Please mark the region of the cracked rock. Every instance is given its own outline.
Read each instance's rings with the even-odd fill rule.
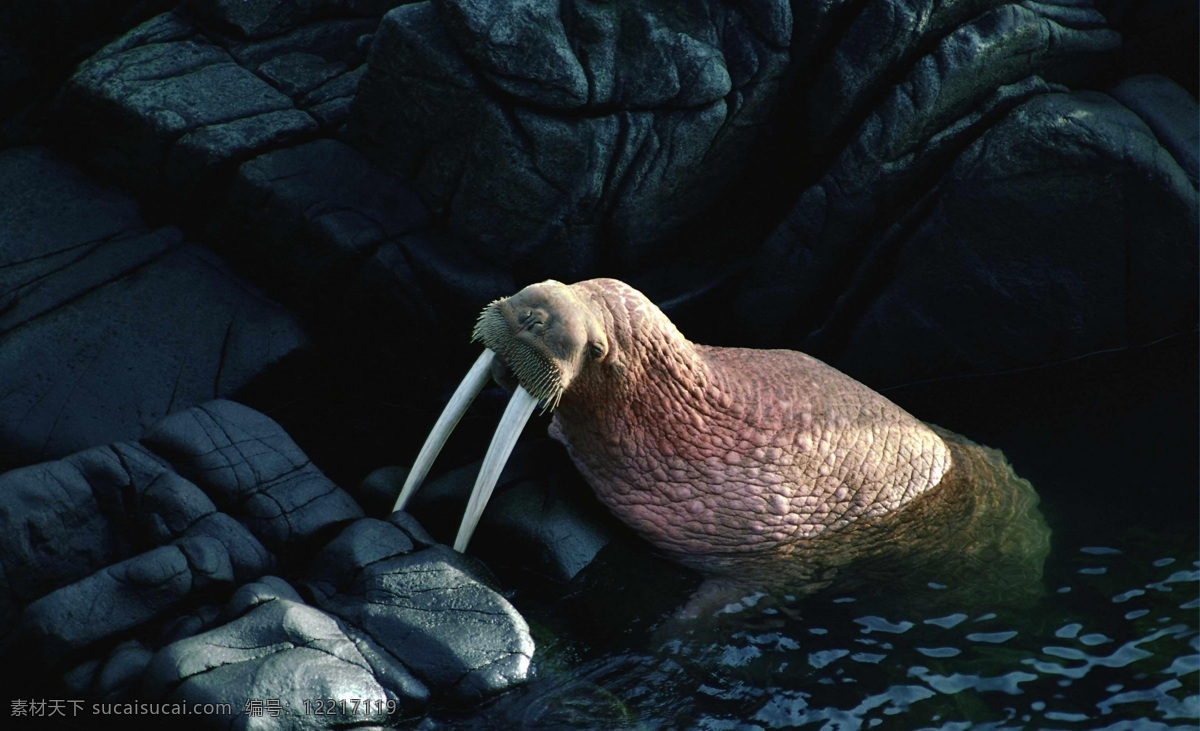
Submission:
[[[231,395],[266,368],[308,343],[295,318],[231,273],[211,253],[185,242],[176,228],[149,229],[142,220],[136,203],[91,181],[45,149],[30,147],[0,151],[0,278],[0,422],[0,469],[59,457],[98,444],[138,437],[144,427],[165,414],[217,397]]]
[[[226,728],[246,722],[245,704],[252,699],[278,699],[298,710],[305,700],[352,698],[373,701],[349,720],[341,710],[318,720],[331,725],[390,723],[421,710],[432,693],[456,701],[486,698],[526,679],[533,648],[526,623],[506,601],[472,575],[468,560],[434,542],[411,517],[398,512],[385,521],[365,519],[356,505],[314,467],[274,421],[239,404],[217,400],[174,415],[153,426],[140,443],[118,443],[0,474],[0,617],[7,629],[0,646],[32,653],[40,667],[62,673],[65,684],[83,697],[109,703],[148,698],[160,702],[232,703],[237,718],[205,718],[208,727]],[[309,606],[290,583],[266,572],[277,567],[269,546],[285,556],[283,569],[296,565],[309,540],[326,538],[339,525],[345,529],[316,553],[306,572],[305,590],[318,597],[320,606]],[[293,728],[294,717],[252,716],[263,728]]]
[[[384,172],[351,147],[329,138],[260,156],[240,166],[230,195],[224,228],[239,245],[230,254],[255,273],[268,280],[287,283],[279,295],[300,305],[321,301],[333,301],[343,296],[357,277],[365,262],[384,242],[393,241],[428,223],[427,211],[404,181]]]
[[[455,232],[465,235],[477,254],[504,269],[525,265],[538,274],[580,279],[604,261],[629,265],[655,253],[663,237],[713,199],[722,183],[741,164],[745,149],[770,109],[786,62],[791,23],[787,2],[763,0],[735,6],[713,0],[687,2],[669,14],[655,3],[560,3],[534,0],[502,7],[472,0],[434,0],[399,7],[385,16],[375,36],[367,70],[358,92],[354,122],[367,142],[388,165],[418,180]]]
[[[361,631],[383,655],[393,657],[436,693],[451,700],[474,702],[512,687],[528,678],[534,646],[525,621],[504,598],[475,578],[467,558],[442,545],[413,552],[413,540],[393,523],[366,518],[350,526],[315,558],[309,569],[307,583],[316,597],[316,604]]]
[[[810,120],[816,146],[832,144],[837,153],[755,255],[736,308],[760,345],[790,347],[810,353],[871,384],[885,385],[949,374],[1027,367],[1106,348],[1146,342],[1189,327],[1178,303],[1195,302],[1195,248],[1180,246],[1196,228],[1195,187],[1140,120],[1105,96],[1068,91],[1054,80],[1069,80],[1080,59],[1114,48],[1119,39],[1093,9],[1071,2],[1014,5],[916,2],[902,5],[871,3],[845,28],[806,99],[812,115],[833,115],[820,122]],[[868,39],[888,32],[879,15],[891,11],[901,29],[875,53],[864,53]],[[963,350],[992,314],[988,350]],[[1127,271],[1119,262],[1128,253],[1135,265]]]
[[[402,695],[395,693],[396,684],[381,685],[367,659],[337,620],[316,608],[290,598],[273,597],[249,608],[245,613],[203,633],[173,643],[156,653],[145,669],[143,687],[150,696],[164,702],[231,704],[234,713],[230,718],[206,717],[206,726],[216,728],[256,728],[269,729],[336,728],[348,725],[387,724],[424,706],[428,691],[409,676]],[[315,712],[312,704],[327,699],[355,699],[346,705]],[[256,699],[268,703],[256,713],[252,705]]]
[[[217,507],[247,526],[268,548],[277,553],[295,548],[324,530],[362,516],[361,508],[313,464],[276,422],[252,409],[230,401],[213,401],[165,418],[147,430],[142,443],[167,459],[180,474],[196,483],[213,501]]]
[[[210,187],[225,167],[270,147],[286,144],[318,129],[313,117],[297,109],[289,97],[237,63],[227,50],[209,40],[189,21],[175,13],[166,13],[141,24],[82,63],[64,88],[59,103],[60,126],[70,129],[72,143],[81,144],[90,161],[131,188],[154,192],[167,184],[180,199]]]

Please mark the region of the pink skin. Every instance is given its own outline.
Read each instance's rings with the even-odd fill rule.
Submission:
[[[497,304],[517,338],[559,365],[564,389],[549,433],[565,445],[579,470],[610,510],[651,543],[686,564],[714,573],[734,573],[744,557],[791,553],[851,525],[889,515],[939,483],[952,465],[949,448],[933,430],[869,388],[813,358],[795,351],[709,347],[690,343],[646,296],[618,280],[595,279],[568,286],[553,281],[534,285]],[[512,375],[501,361],[496,372],[498,380],[512,384]]]

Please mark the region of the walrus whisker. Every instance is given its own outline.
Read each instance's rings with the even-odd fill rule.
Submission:
[[[511,398],[493,436],[468,502],[453,548],[460,552],[464,552],[488,502],[501,473],[523,429],[539,400],[523,387],[518,385]]]
[[[490,369],[495,357],[494,351],[486,348],[473,365],[457,388],[433,427],[421,449],[408,475],[401,491],[393,507],[393,511],[404,509],[408,501],[421,484],[446,441],[476,396],[490,380]]]

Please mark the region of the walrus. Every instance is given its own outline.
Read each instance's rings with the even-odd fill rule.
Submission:
[[[846,563],[865,562],[882,571],[902,570],[930,552],[955,553],[964,572],[1014,553],[1022,575],[1037,574],[1048,547],[1048,533],[1035,510],[1037,498],[1028,484],[1013,474],[1003,456],[944,429],[925,424],[883,396],[815,358],[796,351],[704,346],[690,342],[644,294],[619,280],[595,279],[569,285],[547,280],[487,305],[477,320],[472,337],[486,348],[460,385],[425,442],[394,507],[402,510],[473,398],[491,378],[514,392],[482,464],[454,545],[464,551],[517,438],[538,404],[553,413],[549,434],[565,446],[576,467],[609,510],[663,554],[711,577],[769,585],[798,580],[825,584]]]

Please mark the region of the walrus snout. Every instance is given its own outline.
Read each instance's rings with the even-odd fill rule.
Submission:
[[[420,451],[393,509],[402,510],[425,476],[448,437],[477,394],[490,378],[514,393],[485,456],[453,547],[463,552],[522,429],[540,401],[544,410],[554,409],[584,361],[584,353],[594,351],[598,327],[594,313],[564,285],[552,280],[529,286],[510,297],[494,301],[483,309],[474,329],[472,340],[483,344],[486,348],[454,393]]]

